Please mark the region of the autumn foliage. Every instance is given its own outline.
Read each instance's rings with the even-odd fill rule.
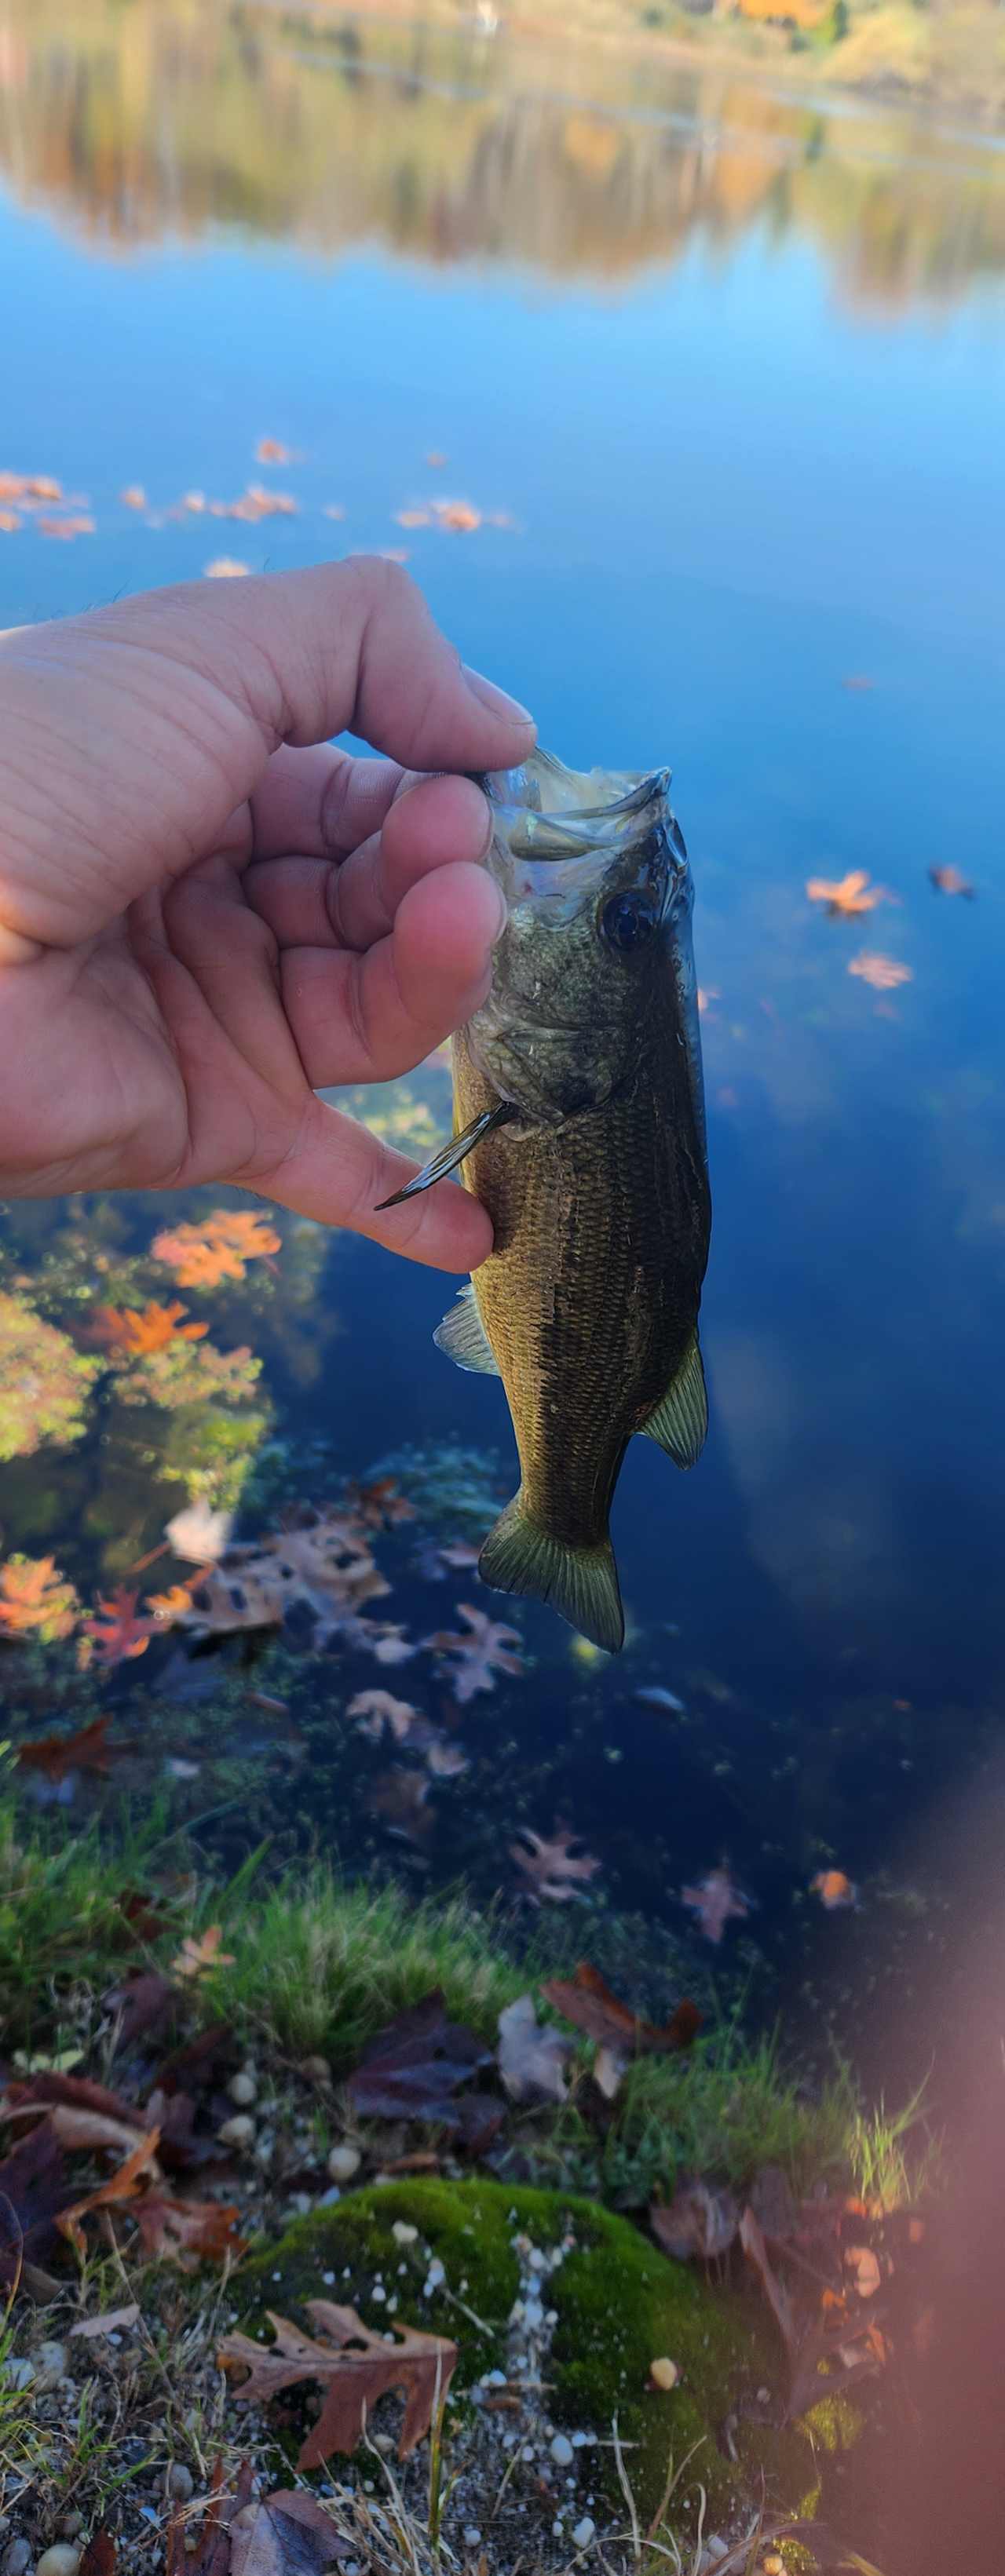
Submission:
[[[281,1247],[281,1237],[273,1226],[253,1211],[220,1209],[212,1211],[201,1224],[184,1222],[155,1236],[151,1249],[152,1257],[172,1269],[182,1286],[207,1288],[218,1285],[222,1280],[243,1280],[249,1260],[274,1255]]]

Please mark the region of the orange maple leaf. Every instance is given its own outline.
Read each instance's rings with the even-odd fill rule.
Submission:
[[[74,1587],[63,1581],[52,1556],[37,1560],[15,1555],[0,1570],[0,1633],[11,1637],[41,1632],[47,1641],[70,1635],[75,1625],[79,1606]]]
[[[850,917],[868,913],[880,903],[890,899],[884,888],[870,884],[867,870],[849,871],[840,881],[829,881],[815,877],[806,882],[806,893],[809,901],[825,904],[830,914]]]
[[[167,1347],[176,1340],[193,1342],[206,1335],[209,1328],[206,1322],[193,1321],[183,1324],[179,1321],[188,1311],[182,1302],[174,1301],[165,1307],[152,1300],[141,1310],[98,1306],[88,1328],[88,1338],[111,1351],[120,1351],[131,1357],[145,1356]]]
[[[156,1235],[151,1249],[153,1257],[172,1268],[183,1286],[216,1286],[223,1278],[243,1279],[248,1260],[270,1256],[281,1248],[281,1238],[275,1227],[252,1210],[212,1210],[202,1224],[181,1223],[177,1228]]]
[[[118,1587],[109,1598],[99,1597],[97,1608],[100,1615],[92,1615],[82,1622],[85,1636],[90,1639],[95,1659],[106,1666],[133,1659],[145,1652],[155,1628],[155,1620],[137,1615],[137,1591]]]
[[[178,1583],[163,1593],[156,1593],[147,1597],[147,1608],[159,1624],[169,1625],[192,1609],[192,1596],[188,1584]]]

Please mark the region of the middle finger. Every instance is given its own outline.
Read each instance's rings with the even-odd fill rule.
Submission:
[[[363,951],[392,930],[399,903],[411,886],[440,865],[482,859],[491,837],[491,818],[484,793],[467,778],[436,775],[403,790],[391,807],[379,832],[371,834],[342,864],[301,856],[251,863],[242,878],[245,898],[270,927],[281,947],[339,947]]]

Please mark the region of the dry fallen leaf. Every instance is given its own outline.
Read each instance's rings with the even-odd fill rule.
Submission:
[[[297,2465],[301,2471],[323,2464],[335,2452],[352,2453],[362,2437],[374,2404],[390,2389],[403,2390],[407,2402],[398,2448],[398,2458],[405,2459],[428,2432],[434,2411],[448,2391],[459,2351],[453,2342],[393,2320],[398,2343],[391,2347],[380,2332],[368,2328],[354,2310],[323,2299],[307,2302],[307,2313],[322,2342],[272,2312],[267,2312],[277,2340],[268,2351],[239,2331],[225,2338],[217,2353],[221,2365],[246,2364],[249,2376],[237,2392],[237,2402],[260,2402],[306,2379],[320,2380],[327,2391],[320,2417],[303,2442]]]
[[[860,2298],[867,2299],[875,2295],[881,2285],[881,2273],[877,2256],[869,2246],[853,2245],[844,2249],[844,2263],[854,2276],[854,2285]]]
[[[138,2303],[132,2302],[122,2307],[95,2317],[81,2320],[69,2328],[70,2337],[94,2338],[128,2329],[140,2319],[140,2309]]]
[[[138,2200],[133,2211],[145,2255],[173,2260],[182,2270],[193,2271],[201,2259],[237,2261],[249,2241],[235,2232],[239,2213],[237,2206],[211,2202],[184,2201],[151,2190]]]
[[[351,2544],[337,2536],[333,2522],[319,2499],[304,2489],[282,2490],[239,2508],[229,2526],[230,2556],[229,2576],[320,2576],[333,2562],[351,2555]]]
[[[564,2070],[571,2052],[571,2043],[555,2028],[538,2023],[532,1995],[527,1993],[499,2012],[497,2067],[506,2092],[515,2102],[564,2101],[568,2095]]]
[[[82,2255],[86,2249],[86,2240],[80,2222],[86,2216],[111,2205],[135,2199],[145,2173],[156,2169],[156,2151],[161,2131],[155,2128],[140,2138],[132,2152],[114,2172],[90,2192],[58,2214],[57,2225]]]
[[[664,2251],[680,2262],[698,2258],[708,2262],[727,2251],[736,2236],[739,2220],[738,2204],[727,2188],[714,2189],[703,2180],[681,2183],[669,2205],[655,2204],[648,2211],[653,2232]]]
[[[848,962],[847,973],[859,978],[877,990],[892,990],[913,980],[913,971],[909,966],[879,953],[862,951]]]

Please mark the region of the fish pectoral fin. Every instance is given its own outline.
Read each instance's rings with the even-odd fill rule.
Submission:
[[[708,1407],[703,1368],[697,1332],[695,1330],[684,1357],[663,1398],[640,1428],[643,1433],[657,1442],[683,1470],[694,1466],[701,1452],[708,1428]]]
[[[469,1283],[460,1292],[457,1300],[434,1331],[433,1339],[437,1346],[460,1367],[471,1372],[498,1375],[500,1371],[481,1318],[473,1285]]]
[[[493,1109],[484,1111],[434,1156],[421,1172],[383,1202],[378,1203],[376,1212],[395,1206],[426,1190],[454,1171],[482,1138],[513,1118],[517,1114],[509,1103],[500,1102]]]
[[[624,1638],[624,1619],[614,1555],[608,1538],[593,1546],[574,1546],[554,1536],[526,1511],[519,1492],[490,1531],[479,1556],[479,1574],[490,1587],[550,1604],[575,1629],[610,1654],[620,1651]]]

